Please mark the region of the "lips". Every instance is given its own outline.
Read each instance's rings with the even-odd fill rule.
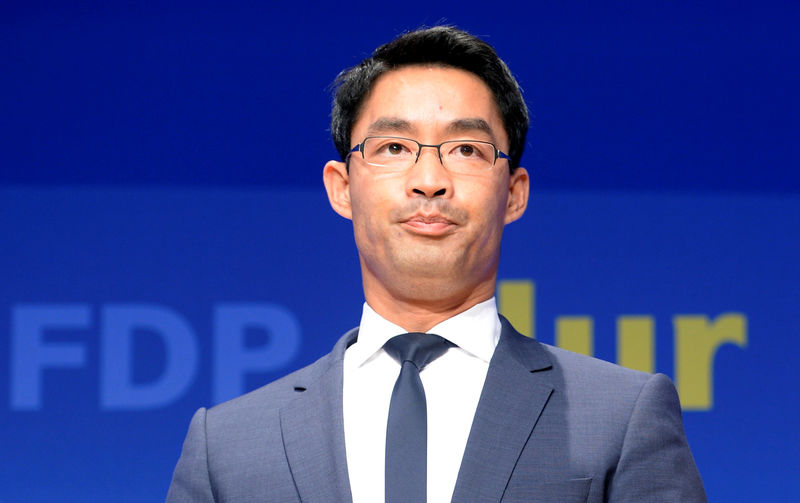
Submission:
[[[454,222],[443,216],[438,214],[428,215],[417,214],[409,218],[402,222],[404,226],[413,232],[420,234],[431,236],[438,236],[447,234],[453,230],[456,226]]]

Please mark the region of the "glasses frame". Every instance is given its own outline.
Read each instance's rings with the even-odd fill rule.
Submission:
[[[442,156],[441,150],[441,146],[448,143],[468,142],[469,143],[480,143],[490,145],[494,150],[494,157],[487,171],[491,170],[496,164],[498,158],[509,160],[509,169],[511,159],[509,155],[501,151],[491,142],[479,140],[471,140],[463,139],[447,140],[437,144],[423,144],[416,140],[410,138],[395,136],[388,136],[378,135],[376,136],[367,136],[363,141],[352,148],[348,155],[348,159],[354,153],[360,152],[363,160],[372,166],[384,166],[370,163],[366,161],[364,149],[366,142],[371,139],[394,139],[408,141],[415,143],[418,147],[414,161],[409,168],[418,162],[420,156],[423,148],[435,148],[437,152],[440,163],[445,166]]]

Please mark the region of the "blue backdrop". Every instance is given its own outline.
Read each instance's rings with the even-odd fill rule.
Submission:
[[[497,7],[481,3],[330,6],[178,3],[158,7],[113,3],[8,3],[0,6],[0,472],[0,501],[162,501],[192,412],[258,386],[320,357],[359,317],[363,295],[350,225],[330,210],[320,182],[323,163],[336,155],[328,136],[329,86],[335,75],[402,30],[446,20],[490,40],[518,77],[532,111],[533,123],[523,164],[531,170],[534,190],[527,216],[506,229],[498,292],[501,311],[538,339],[673,377],[681,394],[687,433],[711,501],[799,501],[800,488],[791,482],[800,471],[798,336],[800,332],[800,167],[798,156],[798,8],[795,4],[642,6],[547,3]]]

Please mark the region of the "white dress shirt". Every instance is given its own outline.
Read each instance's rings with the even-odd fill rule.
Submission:
[[[492,355],[499,339],[501,329],[494,297],[433,327],[429,332],[443,337],[454,344],[446,353],[427,365],[420,374],[426,394],[428,430],[427,469],[427,503],[443,503],[451,500],[469,433]],[[384,319],[364,303],[357,341],[346,350],[343,365],[343,407],[346,453],[350,484],[354,503],[374,503],[384,501],[384,479],[386,428],[392,391],[401,367],[382,347],[392,337],[409,331]]]

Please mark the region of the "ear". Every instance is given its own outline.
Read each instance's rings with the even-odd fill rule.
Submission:
[[[345,163],[331,160],[325,164],[323,172],[323,180],[331,206],[341,216],[348,219],[352,219],[352,210],[350,201],[349,180],[349,175]]]
[[[505,219],[505,224],[508,224],[520,218],[524,213],[528,203],[530,186],[529,176],[527,170],[522,167],[518,167],[510,174],[509,185],[509,196],[507,204]]]

